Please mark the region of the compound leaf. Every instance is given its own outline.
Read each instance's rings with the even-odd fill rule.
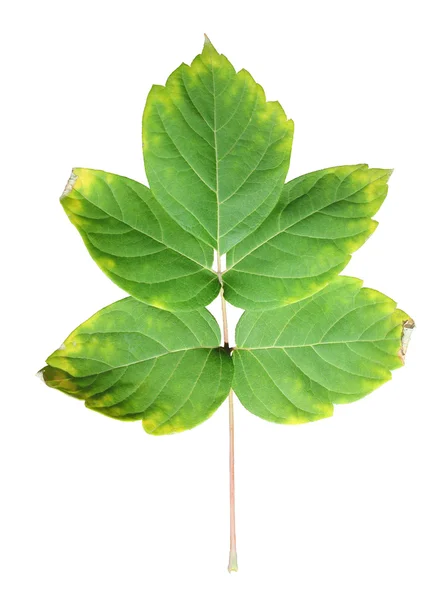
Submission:
[[[410,319],[390,298],[372,289],[363,288],[360,280],[349,277],[340,277],[312,297],[288,306],[263,312],[245,312],[238,323],[236,333],[237,346],[233,353],[235,373],[233,387],[240,401],[251,412],[267,420],[279,423],[300,423],[316,420],[333,415],[333,404],[350,402],[360,399],[390,379],[392,370],[401,366],[401,340],[404,322]]]
[[[202,53],[189,65],[183,64],[171,74],[164,86],[152,86],[143,115],[143,150],[145,167],[151,189],[129,179],[100,171],[75,169],[60,201],[97,264],[116,284],[133,296],[103,309],[72,333],[61,348],[50,356],[42,373],[47,384],[85,401],[86,406],[115,418],[127,420],[141,419],[147,432],[159,434],[188,429],[207,419],[227,395],[232,383],[243,406],[263,418],[282,423],[308,422],[332,415],[334,404],[358,400],[389,379],[391,370],[400,366],[409,337],[402,337],[402,324],[409,319],[387,296],[361,286],[360,280],[337,276],[377,226],[372,218],[386,197],[391,170],[369,169],[367,165],[340,166],[309,173],[284,184],[289,165],[294,126],[277,102],[267,102],[264,91],[244,69],[237,73],[229,61],[206,40]],[[219,327],[205,307],[217,296],[221,288],[225,341],[227,336],[225,299],[246,311],[237,325],[237,345],[231,357],[227,345],[222,349]],[[217,273],[212,268],[215,251],[226,255],[226,271]]]
[[[142,123],[143,157],[150,188],[124,177],[88,169],[74,169],[60,202],[82,237],[91,256],[110,279],[131,295],[99,311],[71,333],[59,349],[49,356],[41,374],[47,385],[84,401],[86,407],[118,420],[141,420],[146,433],[160,435],[189,430],[209,418],[233,389],[244,407],[261,418],[281,424],[307,423],[332,416],[335,404],[357,401],[390,379],[392,370],[402,366],[414,323],[390,298],[375,290],[363,288],[360,280],[338,275],[378,225],[372,218],[386,197],[391,171],[360,165],[333,167],[304,175],[285,184],[290,158],[294,127],[278,102],[267,102],[263,89],[245,69],[237,72],[225,56],[219,54],[207,38],[202,53],[189,65],[183,64],[170,75],[164,86],[153,85],[146,102]],[[234,413],[231,393],[229,407],[230,492],[230,546],[229,571],[237,571],[234,466]],[[226,300],[245,310],[236,328],[236,348],[229,348]],[[223,348],[218,323],[205,307],[220,293],[224,344]],[[216,250],[217,269],[212,269]],[[226,253],[226,270],[221,266]]]
[[[377,222],[371,219],[381,205],[387,194],[387,184],[391,171],[382,169],[369,169],[366,164],[330,168],[305,175],[291,181],[285,185],[279,202],[268,218],[256,230],[227,253],[227,271],[222,274],[225,287],[225,297],[230,303],[245,309],[262,310],[290,304],[313,294],[321,289],[343,269],[349,261],[352,253],[362,245],[376,228]]]
[[[217,274],[212,271],[213,251],[208,245],[197,239],[182,228],[169,216],[155,199],[148,188],[130,179],[101,171],[86,169],[74,169],[61,201],[66,213],[81,235],[90,254],[103,271],[119,286],[136,298],[154,306],[170,310],[189,310],[209,304],[218,294],[220,287]]]
[[[101,310],[71,333],[60,349],[50,355],[42,372],[45,382],[50,386],[85,401],[87,407],[111,417],[123,420],[142,420],[143,426],[148,433],[159,435],[177,432],[192,428],[210,417],[227,396],[231,385],[233,371],[231,357],[220,346],[220,330],[214,318],[206,309],[177,313],[160,310],[131,298],[126,298]]]
[[[278,102],[267,102],[263,90],[245,69],[237,73],[225,56],[219,54],[207,39],[202,53],[196,57],[190,66],[183,64],[168,78],[165,86],[154,86],[148,96],[143,118],[143,142],[145,169],[153,193],[166,210],[186,229],[223,254],[256,228],[271,211],[278,199],[288,170],[293,134],[293,122],[288,120]]]

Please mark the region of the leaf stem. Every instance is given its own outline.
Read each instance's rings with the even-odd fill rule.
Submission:
[[[230,572],[238,570],[236,546],[235,508],[235,479],[234,456],[234,419],[233,396],[233,391],[231,388],[229,395],[229,464],[230,486],[230,548],[228,570]]]
[[[230,511],[230,547],[228,569],[229,572],[238,571],[236,545],[235,505],[235,463],[234,440],[234,417],[233,394],[233,390],[231,389],[228,396],[229,408],[229,489]],[[217,252],[217,272],[219,280],[221,284],[221,292],[220,290],[223,329],[223,339],[225,347],[229,347],[229,339],[226,302],[224,296],[223,282],[222,280],[221,257],[219,252]]]
[[[227,317],[226,304],[223,293],[223,286],[221,289],[221,302],[222,310],[223,332],[223,339],[225,346],[229,346],[228,324]]]

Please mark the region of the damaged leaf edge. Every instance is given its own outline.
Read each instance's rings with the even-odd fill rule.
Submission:
[[[415,323],[413,319],[410,318],[403,322],[402,328],[401,341],[401,345],[399,350],[398,355],[403,364],[405,364],[405,359],[413,329],[415,328]]]

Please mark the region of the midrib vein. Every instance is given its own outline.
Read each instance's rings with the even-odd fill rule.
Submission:
[[[219,165],[218,156],[217,133],[216,103],[216,95],[214,71],[212,59],[210,65],[211,66],[213,93],[213,126],[214,144],[215,158],[216,180],[216,189],[215,189],[217,208],[217,236],[216,241],[217,263],[217,273],[221,285],[223,285],[221,270],[220,238],[220,212],[219,189]]]
[[[113,366],[98,359],[81,356],[72,356],[68,357],[68,361],[77,360],[92,361],[98,363],[104,364],[109,367],[96,373],[90,373],[90,376],[98,375],[123,368],[126,368],[152,360],[156,360],[168,355],[175,354],[182,352],[187,353],[185,352],[196,350],[208,350],[211,352],[215,349],[211,346],[199,346],[195,347],[192,347],[166,351],[161,354],[153,355],[152,356],[122,364]],[[73,374],[68,371],[48,362],[48,365],[58,369],[67,373],[72,377],[80,377]],[[60,358],[66,358],[64,357],[54,357],[55,359]],[[54,363],[54,360],[50,361]]]
[[[345,341],[345,340],[330,342],[319,342],[299,344],[298,345],[272,346],[243,347],[238,346],[233,349],[235,350],[251,351],[281,349],[281,350],[295,348],[304,348],[316,346],[344,344],[365,343],[373,343],[387,341],[396,341],[400,338],[384,338],[382,339],[377,339],[373,340],[369,339],[365,339],[349,340]]]

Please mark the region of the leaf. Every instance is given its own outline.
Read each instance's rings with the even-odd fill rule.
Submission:
[[[111,417],[123,420],[142,420],[145,431],[157,435],[172,433],[192,428],[210,417],[229,393],[233,371],[231,358],[220,346],[220,331],[216,321],[205,308],[176,314],[151,307],[132,298],[126,298],[101,310],[71,333],[60,349],[50,355],[42,372],[45,382],[50,386],[85,401],[87,407]]]
[[[372,289],[363,288],[360,280],[349,277],[338,277],[335,281],[310,298],[285,307],[262,312],[245,312],[238,323],[236,333],[237,346],[232,353],[235,371],[233,387],[242,404],[251,412],[262,418],[279,423],[302,423],[332,416],[333,404],[350,402],[360,399],[390,379],[392,370],[401,366],[400,352],[403,323],[409,318],[407,314],[396,308],[396,303],[386,296]]]
[[[153,86],[148,97],[143,118],[143,143],[145,168],[153,194],[166,210],[186,229],[223,254],[257,227],[275,206],[281,192],[289,164],[293,132],[293,122],[288,120],[278,102],[266,102],[264,91],[244,69],[237,73],[225,56],[218,54],[207,38],[202,54],[197,56],[190,66],[183,64],[170,75],[165,86]]]
[[[189,310],[209,304],[218,294],[220,285],[217,274],[212,271],[213,253],[211,248],[184,230],[168,215],[154,198],[148,188],[130,179],[100,171],[85,169],[74,169],[61,201],[66,213],[81,235],[89,252],[98,265],[115,283],[135,297],[151,305],[169,310]]]
[[[284,184],[290,161],[293,126],[278,102],[267,102],[263,90],[246,70],[236,71],[226,57],[218,53],[207,38],[202,53],[189,65],[183,64],[172,73],[164,86],[154,85],[147,98],[142,126],[144,165],[151,189],[124,177],[86,169],[75,169],[60,201],[96,263],[118,285],[132,295],[101,310],[75,330],[49,358],[41,373],[47,384],[85,402],[86,407],[122,421],[141,420],[147,433],[161,435],[190,429],[210,417],[233,388],[243,405],[257,416],[278,423],[305,423],[332,416],[334,404],[357,401],[390,379],[392,370],[402,366],[414,323],[388,296],[362,286],[361,280],[337,276],[378,225],[372,218],[386,197],[390,171],[361,165],[334,167],[307,174]],[[229,571],[237,571],[235,520],[234,427],[233,393],[229,401],[230,539]],[[236,328],[237,347],[230,349],[226,300],[246,310]],[[220,293],[224,347],[217,322],[204,307]],[[222,272],[222,255],[226,253],[226,270]],[[213,270],[215,249],[217,270]]]
[[[244,309],[261,310],[289,304],[309,296],[320,290],[348,264],[352,253],[362,245],[376,228],[377,222],[371,219],[381,205],[387,194],[387,183],[392,171],[381,169],[368,169],[367,165],[356,165],[331,168],[304,175],[287,183],[276,207],[259,228],[227,253],[227,269],[222,276],[225,287],[225,297],[231,303]]]

